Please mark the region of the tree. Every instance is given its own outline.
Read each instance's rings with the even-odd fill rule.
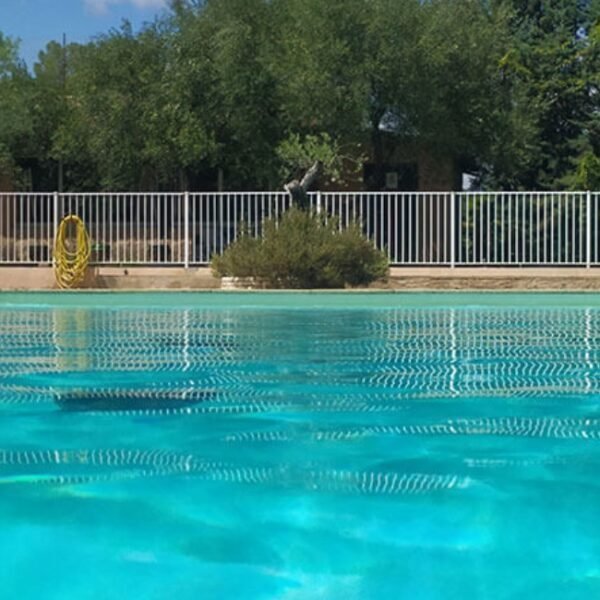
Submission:
[[[598,111],[598,73],[600,69],[597,32],[598,4],[585,1],[561,0],[553,2],[514,0],[510,3],[512,10],[511,25],[515,32],[510,49],[505,56],[502,63],[505,76],[512,86],[512,101],[519,104],[530,115],[533,132],[525,159],[509,166],[497,164],[490,183],[514,188],[543,189],[558,189],[573,186],[578,160],[596,146]]]
[[[35,141],[36,179],[36,187],[43,189],[60,189],[62,181],[59,166],[62,156],[58,147],[58,133],[68,117],[68,106],[66,90],[66,81],[68,77],[68,66],[71,62],[70,55],[78,48],[73,45],[65,47],[57,42],[50,42],[43,51],[39,52],[38,59],[33,68],[35,78],[32,91],[31,106],[33,121],[33,127],[32,136]]]
[[[136,37],[127,23],[120,30],[114,31],[90,44],[78,47],[71,55],[71,71],[66,85],[68,117],[59,129],[55,150],[64,156],[69,165],[93,165],[86,177],[80,168],[74,170],[81,176],[70,182],[76,188],[91,186],[106,189],[157,189],[161,178],[154,172],[161,169],[149,148],[150,141],[146,132],[153,116],[148,114],[148,105],[155,102],[153,84],[159,80],[164,63],[162,58],[160,40],[147,31]]]
[[[274,33],[272,17],[274,8],[267,0],[214,0],[200,3],[176,3],[174,19],[176,56],[174,66],[182,90],[190,90],[190,113],[202,123],[211,145],[205,160],[208,166],[225,171],[225,179],[228,189],[248,187],[271,188],[277,184],[278,166],[275,150],[282,136],[279,115],[279,106],[273,74],[266,68]]]
[[[538,189],[579,186],[595,172],[599,150],[598,74],[600,65],[599,0],[345,0],[172,0],[170,13],[136,32],[127,23],[88,44],[67,47],[51,42],[37,60],[32,78],[19,59],[15,42],[0,36],[0,153],[12,172],[35,162],[38,186],[55,189],[59,160],[65,164],[66,187],[72,190],[95,189],[149,190],[216,187],[219,172],[224,174],[225,188],[280,188],[286,180],[296,191],[308,188],[323,167],[328,176],[337,178],[368,155],[374,164],[373,186],[382,187],[385,163],[395,155],[424,153],[452,161],[456,169],[477,173],[485,186]]]
[[[22,172],[19,166],[19,161],[28,156],[31,151],[32,133],[32,117],[30,109],[31,79],[24,64],[18,57],[18,43],[0,33],[0,174],[19,187]]]
[[[486,3],[473,0],[434,0],[424,3],[417,0],[331,0],[324,9],[317,0],[279,0],[280,30],[286,32],[278,40],[272,55],[272,68],[279,86],[282,109],[288,135],[328,135],[341,147],[372,148],[377,186],[383,184],[384,139],[392,149],[425,147],[428,151],[453,158],[458,162],[479,166],[492,160],[497,132],[507,130],[507,91],[502,82],[499,64],[507,43],[508,25],[504,12],[488,10]]]

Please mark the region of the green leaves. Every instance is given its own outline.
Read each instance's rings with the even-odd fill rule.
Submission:
[[[283,164],[282,177],[285,180],[307,170],[317,161],[321,163],[323,174],[335,182],[340,179],[340,174],[342,157],[339,144],[326,133],[318,135],[309,135],[302,137],[298,134],[292,134],[286,139],[281,142],[277,149],[277,155]]]
[[[319,160],[327,177],[336,183],[353,166],[363,165],[366,154],[375,167],[369,185],[382,186],[383,165],[400,157],[425,155],[473,172],[486,186],[513,188],[555,188],[575,185],[583,156],[600,155],[598,123],[600,78],[600,2],[524,2],[520,0],[188,0],[176,0],[167,16],[136,31],[127,23],[88,44],[63,47],[52,41],[40,55],[32,78],[18,58],[18,44],[0,34],[0,140],[7,165],[35,165],[37,189],[55,189],[58,160],[65,162],[66,189],[215,189],[219,173],[224,175],[225,189],[280,189],[285,182]]]
[[[576,168],[571,180],[567,179],[566,184],[577,190],[596,190],[600,189],[600,157],[590,150],[586,152],[577,160]]]
[[[518,116],[519,129],[504,144],[505,156],[514,156],[517,160],[495,160],[493,175],[488,182],[490,186],[536,189],[557,189],[581,185],[582,179],[576,174],[580,159],[593,143],[593,122],[598,111],[598,75],[600,71],[599,48],[595,33],[593,4],[562,0],[550,3],[531,3],[524,8],[522,1],[504,2],[515,6],[512,18],[513,35],[510,49],[501,62],[503,76],[510,91],[513,115]]]
[[[18,187],[22,172],[19,166],[19,160],[27,159],[33,151],[32,147],[33,119],[31,108],[32,101],[32,81],[24,65],[18,57],[18,43],[10,38],[3,36],[0,32],[0,180],[7,180]]]

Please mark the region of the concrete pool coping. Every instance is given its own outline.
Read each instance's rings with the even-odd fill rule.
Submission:
[[[485,291],[465,292],[453,291],[449,292],[439,291],[430,292],[369,290],[338,291],[274,291],[150,291],[80,291],[0,292],[0,308],[95,308],[230,309],[244,308],[257,309],[265,308],[274,309],[388,309],[473,308],[490,307],[522,309],[527,308],[577,308],[600,309],[600,294],[571,292],[517,292],[511,291],[489,292]]]

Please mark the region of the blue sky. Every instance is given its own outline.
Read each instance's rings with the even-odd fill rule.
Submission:
[[[21,54],[30,68],[37,57],[38,52],[44,48],[48,41],[55,40],[60,41],[64,32],[69,42],[87,42],[94,36],[119,26],[123,19],[129,19],[137,30],[145,21],[150,21],[165,8],[168,0],[0,0],[0,31],[4,34],[21,40]]]

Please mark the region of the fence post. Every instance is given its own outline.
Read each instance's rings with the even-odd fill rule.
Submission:
[[[316,210],[317,214],[321,214],[322,207],[321,200],[321,190],[317,191],[317,195]]]
[[[50,263],[54,262],[53,261],[53,257],[54,253],[53,249],[56,241],[58,231],[59,221],[59,192],[56,190],[53,194],[53,229],[52,250],[50,254]]]
[[[588,190],[586,196],[586,268],[590,269],[591,265],[591,259],[592,241],[591,237],[592,219],[592,201],[591,192],[592,191]]]
[[[190,192],[186,191],[183,198],[184,202],[184,268],[187,270],[189,266],[190,234],[189,236],[190,228],[190,224],[189,220],[190,214],[189,207],[189,193]]]
[[[450,245],[451,254],[450,259],[450,265],[453,270],[455,268],[456,258],[455,246],[456,244],[456,225],[457,227],[456,218],[456,196],[455,192],[451,192],[451,209],[450,224],[451,228]]]

